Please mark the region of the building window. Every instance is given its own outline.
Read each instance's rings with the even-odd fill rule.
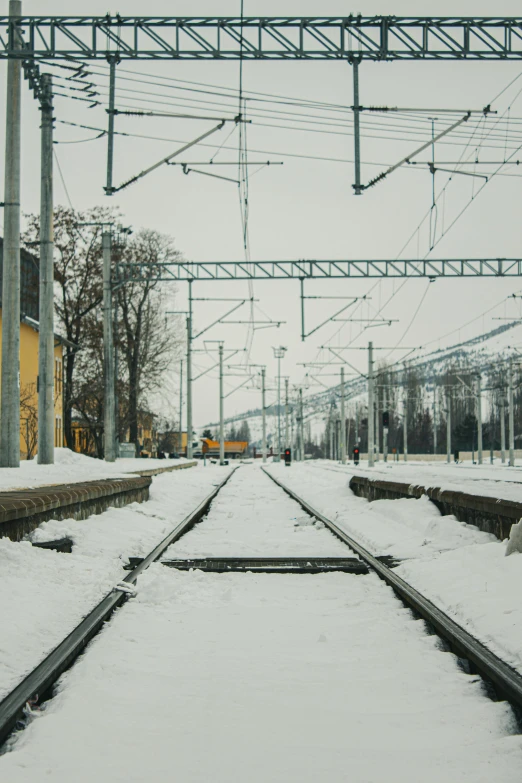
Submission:
[[[63,364],[61,358],[55,358],[55,396],[56,398],[60,396],[62,392],[63,374]]]
[[[55,416],[55,441],[54,445],[57,447],[62,447],[63,444],[62,439],[62,416]]]

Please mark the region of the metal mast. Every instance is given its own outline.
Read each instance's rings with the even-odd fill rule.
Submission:
[[[38,372],[38,464],[54,464],[54,265],[53,261],[54,241],[53,218],[53,122],[52,77],[48,74],[43,74],[41,80],[41,198],[40,221],[39,343]]]

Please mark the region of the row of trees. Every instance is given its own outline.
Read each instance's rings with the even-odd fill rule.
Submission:
[[[447,446],[447,422],[449,410],[452,450],[475,451],[478,444],[477,397],[477,380],[478,374],[473,355],[462,356],[460,361],[442,369],[434,376],[431,368],[427,371],[421,367],[407,367],[398,372],[381,365],[376,378],[377,439],[382,451],[383,437],[382,413],[386,411],[389,415],[388,442],[389,452],[394,448],[401,454],[404,450],[404,415],[407,422],[407,451],[414,454],[445,453]],[[503,416],[507,433],[507,359],[497,358],[493,362],[482,363],[481,375],[482,427],[484,450],[499,450],[501,445],[501,421]],[[356,443],[356,432],[362,452],[368,449],[368,405],[362,401],[358,404],[348,406],[346,440],[349,453]],[[522,379],[514,366],[514,398],[515,448],[519,447],[522,430]],[[326,456],[330,449],[330,431],[338,429],[339,410],[338,399],[333,399],[319,446]]]
[[[103,421],[104,387],[103,371],[102,254],[101,236],[104,224],[118,224],[119,215],[113,210],[99,207],[84,211],[58,207],[55,212],[55,330],[65,338],[63,390],[65,443],[73,445],[73,420],[76,414],[89,431],[96,455],[103,457]],[[159,390],[179,351],[179,338],[176,332],[176,322],[166,321],[164,315],[167,299],[172,299],[173,289],[166,290],[153,274],[140,280],[125,279],[121,272],[120,262],[144,263],[152,273],[157,265],[180,258],[171,237],[149,230],[141,230],[124,241],[115,230],[113,234],[113,276],[126,281],[117,289],[112,302],[115,309],[114,342],[119,359],[117,378],[118,412],[118,433],[120,441],[137,442],[139,411],[149,407],[151,395]],[[22,241],[30,249],[39,241],[39,215],[29,215]]]
[[[234,422],[225,430],[225,439],[228,441],[234,441],[251,442],[251,435],[249,426],[247,421],[244,419],[238,427]],[[214,440],[219,440],[219,430],[213,432],[209,427],[202,432],[202,437]]]

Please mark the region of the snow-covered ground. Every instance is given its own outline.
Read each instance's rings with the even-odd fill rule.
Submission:
[[[164,468],[186,462],[185,458],[174,460],[140,459],[122,458],[110,463],[80,454],[65,448],[54,448],[55,460],[54,465],[39,465],[36,458],[26,461],[22,461],[19,468],[0,468],[0,490],[6,490],[20,488],[30,488],[46,485],[59,484],[111,478],[120,478],[136,471],[148,470],[156,468]]]
[[[522,502],[522,466],[512,467],[504,466],[499,462],[493,465],[487,464],[480,466],[465,462],[461,464],[421,461],[411,460],[407,462],[380,461],[372,468],[368,468],[366,461],[357,466],[350,464],[343,465],[338,462],[323,460],[318,460],[307,464],[315,464],[322,470],[336,471],[345,474],[349,479],[353,474],[381,480],[403,482],[403,483],[428,487],[440,487],[444,489]]]
[[[246,466],[241,467],[213,501],[211,513],[203,524],[196,526],[165,552],[164,559],[221,556],[233,557],[264,556],[284,557],[291,556],[331,556],[346,557],[352,555],[343,543],[332,535],[321,523],[314,523],[301,507],[272,482],[255,466]]]
[[[454,657],[439,650],[436,641],[375,575],[324,574],[320,575],[208,574],[176,571],[154,564],[138,581],[138,596],[120,609],[72,670],[62,678],[59,693],[0,761],[0,777],[12,783],[46,779],[59,783],[159,781],[279,783],[318,781],[369,783],[439,783],[444,780],[454,783],[519,783],[522,760],[522,743],[507,705],[488,701],[477,678],[460,672]],[[243,466],[233,477],[206,520],[170,549],[170,554],[208,554],[203,536],[206,527],[211,552],[274,554],[274,550],[300,555],[312,545],[330,554],[348,551],[324,529],[298,523],[303,512],[253,466]]]
[[[449,615],[509,663],[522,672],[522,554],[515,553],[505,558],[506,544],[472,526],[460,522],[453,516],[441,516],[435,505],[426,498],[368,501],[353,494],[347,485],[354,469],[329,470],[321,468],[321,463],[294,463],[290,469],[272,463],[267,466],[271,472],[310,503],[316,510],[331,518],[371,552],[378,555],[389,554],[405,560],[396,571]],[[422,483],[422,472],[411,469],[409,483]],[[504,496],[504,485],[499,484],[499,496]],[[395,471],[389,472],[398,479]]]
[[[144,556],[201,501],[226,474],[229,469],[215,466],[205,468],[184,470],[161,475],[153,479],[149,502],[136,503],[120,508],[113,508],[84,520],[52,520],[41,525],[31,536],[36,541],[55,540],[68,535],[74,542],[72,553],[68,554],[33,547],[29,541],[13,542],[6,538],[0,539],[0,581],[2,598],[0,605],[0,699],[13,688],[52,648],[57,645],[125,574],[122,569],[129,556]]]

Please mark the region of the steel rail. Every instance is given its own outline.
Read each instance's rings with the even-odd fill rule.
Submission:
[[[155,561],[160,557],[167,548],[194,526],[207,512],[213,500],[234,473],[236,466],[193,511],[188,515],[129,573],[105,596],[57,647],[0,702],[0,747],[17,726],[27,715],[32,707],[46,699],[57,680],[74,662],[112,614],[134,592],[133,588],[139,576]]]
[[[270,478],[293,499],[298,502],[305,511],[319,520],[348,546],[393,589],[400,598],[434,628],[437,633],[448,642],[452,652],[468,660],[482,677],[493,685],[498,696],[507,700],[512,706],[519,721],[522,719],[522,675],[502,660],[477,639],[460,626],[441,610],[345,532],[334,522],[316,510],[306,501],[263,468],[266,475]]]

